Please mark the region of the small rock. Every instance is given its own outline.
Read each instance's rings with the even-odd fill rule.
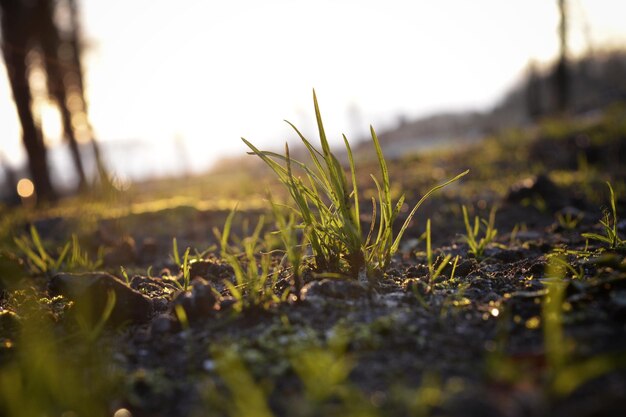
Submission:
[[[139,291],[143,293],[161,294],[166,286],[161,278],[157,279],[150,277],[146,277],[138,275],[134,275],[130,281],[130,287],[135,290]]]
[[[367,295],[367,290],[357,282],[355,281],[336,279],[324,279],[320,281],[314,281],[307,284],[302,288],[300,295],[301,300],[306,301],[311,301],[317,298],[353,299],[362,297]]]
[[[152,299],[153,308],[155,312],[159,312],[166,311],[168,308],[169,304],[169,300],[163,297],[157,297]]]
[[[61,295],[75,302],[73,310],[76,314],[80,314],[91,323],[95,323],[101,318],[108,300],[108,293],[113,290],[117,300],[107,323],[115,326],[128,322],[144,322],[149,319],[153,311],[151,300],[139,292],[134,290],[117,278],[109,274],[100,272],[80,274],[60,273],[51,278],[49,285],[49,291],[51,295]]]
[[[169,333],[176,330],[180,327],[177,321],[172,317],[168,314],[161,314],[153,319],[151,326],[151,331],[152,335]]]
[[[190,277],[200,277],[212,281],[219,281],[230,276],[233,272],[231,267],[228,265],[224,265],[217,262],[205,260],[199,260],[201,261],[190,262]]]
[[[568,205],[569,202],[563,191],[546,176],[543,174],[533,178],[527,178],[513,185],[510,189],[505,201],[512,203],[519,203],[525,200],[529,200],[538,199],[544,202],[549,210],[556,211]]]
[[[222,311],[227,311],[233,308],[233,307],[237,302],[237,301],[234,297],[228,296],[226,297],[222,297],[219,302],[219,310]]]
[[[429,273],[428,269],[425,265],[419,264],[417,265],[413,265],[407,268],[406,273],[407,277],[412,278],[416,278],[425,276]]]
[[[457,262],[454,272],[454,277],[464,277],[470,274],[477,266],[477,261],[473,258],[468,259]],[[454,259],[451,259],[442,270],[442,275],[446,277],[450,277],[454,266]]]
[[[418,295],[423,296],[430,295],[432,292],[432,287],[424,280],[413,278],[405,281],[404,285],[405,291]]]
[[[18,315],[10,310],[6,310],[0,309],[0,336],[12,335],[19,329],[20,325],[20,319]]]
[[[202,278],[196,277],[191,281],[190,290],[178,293],[174,298],[171,305],[172,311],[178,304],[183,307],[189,321],[192,322],[205,318],[215,311],[218,297],[211,284]]]

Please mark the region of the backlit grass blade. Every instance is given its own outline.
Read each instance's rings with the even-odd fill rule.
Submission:
[[[47,272],[48,267],[45,261],[36,253],[32,250],[24,239],[20,238],[15,238],[14,241],[18,247],[27,257],[39,270],[39,271],[43,273]]]
[[[39,234],[36,229],[34,225],[30,225],[30,232],[33,243],[35,247],[39,253],[40,257],[44,262],[49,262],[50,258],[48,254],[42,244],[40,238]]]
[[[350,167],[352,183],[352,193],[354,201],[354,222],[357,227],[357,234],[361,235],[360,213],[359,204],[359,196],[356,175],[356,170],[352,151],[348,141],[345,135],[342,135],[347,152]]]
[[[469,170],[467,170],[462,173],[447,181],[430,189],[418,202],[411,211],[400,230],[392,246],[391,250],[392,254],[396,252],[399,246],[401,238],[406,230],[410,222],[415,214],[417,210],[421,205],[431,194],[440,189],[458,180],[469,173]]]
[[[173,259],[176,265],[179,266],[181,265],[179,252],[177,243],[177,239],[174,237],[172,240],[172,251]]]
[[[301,219],[318,268],[327,272],[342,271],[347,266],[352,276],[359,276],[366,269],[368,273],[385,268],[398,248],[400,240],[420,205],[433,192],[462,177],[466,172],[430,190],[415,206],[403,224],[399,234],[395,237],[393,226],[405,202],[404,194],[396,202],[392,201],[390,177],[379,140],[374,129],[369,126],[381,173],[380,180],[371,175],[378,195],[372,199],[372,218],[367,236],[363,236],[359,204],[360,194],[358,188],[355,162],[351,147],[345,135],[342,136],[346,148],[350,180],[345,169],[331,150],[324,127],[315,91],[313,91],[313,101],[321,148],[314,147],[295,126],[287,121],[300,138],[308,152],[310,162],[305,163],[291,158],[288,145],[285,149],[285,155],[260,150],[244,139],[245,144],[274,171],[280,182],[285,185],[294,203],[293,209]],[[301,179],[293,170],[301,170],[306,177]]]

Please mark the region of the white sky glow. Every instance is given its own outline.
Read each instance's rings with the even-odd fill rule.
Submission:
[[[281,120],[288,119],[308,133],[314,130],[311,89],[316,90],[329,135],[338,139],[341,132],[353,137],[365,132],[369,123],[380,129],[394,124],[399,115],[411,117],[446,109],[484,109],[492,105],[520,76],[530,60],[547,61],[556,55],[558,17],[556,0],[378,0],[270,0],[266,1],[236,0],[224,2],[196,0],[82,0],[83,30],[90,46],[85,57],[91,120],[100,141],[141,140],[160,146],[182,139],[192,170],[203,170],[220,155],[245,152],[241,136],[261,145],[277,147],[293,134]],[[626,3],[615,0],[569,0],[572,19],[570,41],[572,52],[579,53],[588,47],[584,29],[588,25],[593,45],[626,43],[626,31],[622,20],[626,13]],[[0,149],[13,164],[23,159],[19,128],[4,67],[0,69]],[[54,111],[42,117],[46,131],[55,133]],[[158,162],[168,164],[167,156]]]

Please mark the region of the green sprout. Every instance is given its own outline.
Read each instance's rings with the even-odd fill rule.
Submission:
[[[588,239],[596,240],[608,244],[610,249],[621,249],[626,247],[626,240],[620,238],[617,228],[618,220],[616,206],[616,199],[614,191],[609,181],[605,182],[609,188],[610,196],[611,212],[605,210],[603,218],[600,223],[604,230],[604,235],[593,233],[583,233],[582,236]]]
[[[452,255],[448,254],[441,259],[433,260],[433,256],[431,244],[431,223],[430,219],[427,219],[426,228],[426,251],[429,276],[429,283],[434,283],[441,275],[444,269],[450,262],[452,258]],[[458,255],[454,258],[450,279],[453,281],[459,257]]]
[[[180,284],[177,279],[171,279],[178,287],[184,291],[188,290],[190,283],[190,264],[189,259],[190,247],[187,247],[183,255],[182,263],[178,248],[177,239],[173,237],[172,244],[172,258],[175,263],[179,268],[182,273],[183,277],[183,284]]]
[[[125,267],[121,266],[120,267],[120,272],[127,286],[130,286],[131,280]]]
[[[372,198],[373,210],[372,221],[369,233],[364,237],[360,216],[359,197],[353,153],[347,138],[343,135],[352,181],[347,180],[344,170],[337,157],[331,152],[324,128],[316,96],[313,90],[313,99],[321,146],[321,151],[315,148],[292,123],[287,122],[295,131],[308,151],[312,164],[306,164],[291,158],[288,145],[285,146],[285,155],[260,150],[243,138],[245,144],[272,169],[289,192],[295,206],[294,211],[302,221],[318,269],[334,272],[345,270],[346,263],[351,276],[362,279],[384,269],[398,250],[401,239],[417,210],[429,195],[466,175],[466,171],[447,181],[430,189],[418,202],[410,212],[398,233],[394,236],[393,225],[405,201],[403,194],[396,203],[392,201],[389,173],[377,135],[371,126],[370,130],[382,177],[382,182],[371,176],[378,190],[378,199]],[[295,168],[304,174],[304,178],[294,174]]]
[[[221,257],[233,268],[235,275],[235,283],[225,279],[224,283],[236,301],[235,310],[239,312],[247,308],[258,307],[267,308],[271,303],[279,301],[273,290],[274,285],[278,277],[278,269],[271,269],[271,254],[259,250],[263,242],[260,237],[264,222],[263,215],[259,220],[252,234],[241,240],[241,247],[231,247],[229,243],[233,219],[237,210],[233,210],[226,219],[223,231],[213,230],[220,244],[221,250]]]
[[[496,211],[496,207],[493,207],[490,212],[488,220],[480,219],[479,216],[475,216],[473,227],[470,223],[467,208],[463,204],[462,209],[467,235],[463,235],[463,240],[469,245],[469,252],[479,259],[483,256],[486,248],[493,240],[497,236],[497,231],[494,227]],[[479,236],[482,224],[484,232],[482,237]]]
[[[576,228],[584,217],[585,216],[581,213],[563,212],[565,213],[560,212],[556,214],[556,219],[558,223],[563,229],[568,230],[572,230]]]
[[[296,224],[296,219],[295,214],[291,211],[287,217],[279,206],[273,202],[270,197],[270,202],[272,206],[274,216],[278,230],[285,252],[284,259],[290,265],[291,269],[292,283],[295,293],[298,297],[303,284],[301,275],[303,266],[304,254],[304,250],[306,243],[306,233],[301,237],[298,236],[299,229]]]
[[[30,266],[35,273],[46,274],[53,274],[60,271],[94,270],[100,267],[103,261],[103,251],[102,247],[99,248],[96,259],[92,261],[87,252],[82,249],[77,237],[74,233],[71,238],[61,249],[56,257],[47,251],[43,245],[39,234],[34,225],[30,226],[30,237],[24,236],[14,238],[14,242],[21,252],[25,255]]]

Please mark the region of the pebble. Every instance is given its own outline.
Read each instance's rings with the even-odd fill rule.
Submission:
[[[322,298],[347,299],[356,299],[367,295],[367,290],[357,282],[348,280],[338,279],[324,279],[319,281],[313,281],[305,285],[302,289],[300,295],[301,300],[310,302]]]
[[[75,306],[72,309],[73,313],[82,315],[87,321],[95,323],[101,318],[108,300],[109,291],[114,291],[116,300],[111,314],[107,323],[116,326],[126,322],[144,322],[150,319],[153,309],[151,300],[139,292],[131,288],[117,278],[109,274],[101,272],[94,272],[80,274],[60,273],[52,277],[48,285],[50,295],[61,295],[75,302]]]

